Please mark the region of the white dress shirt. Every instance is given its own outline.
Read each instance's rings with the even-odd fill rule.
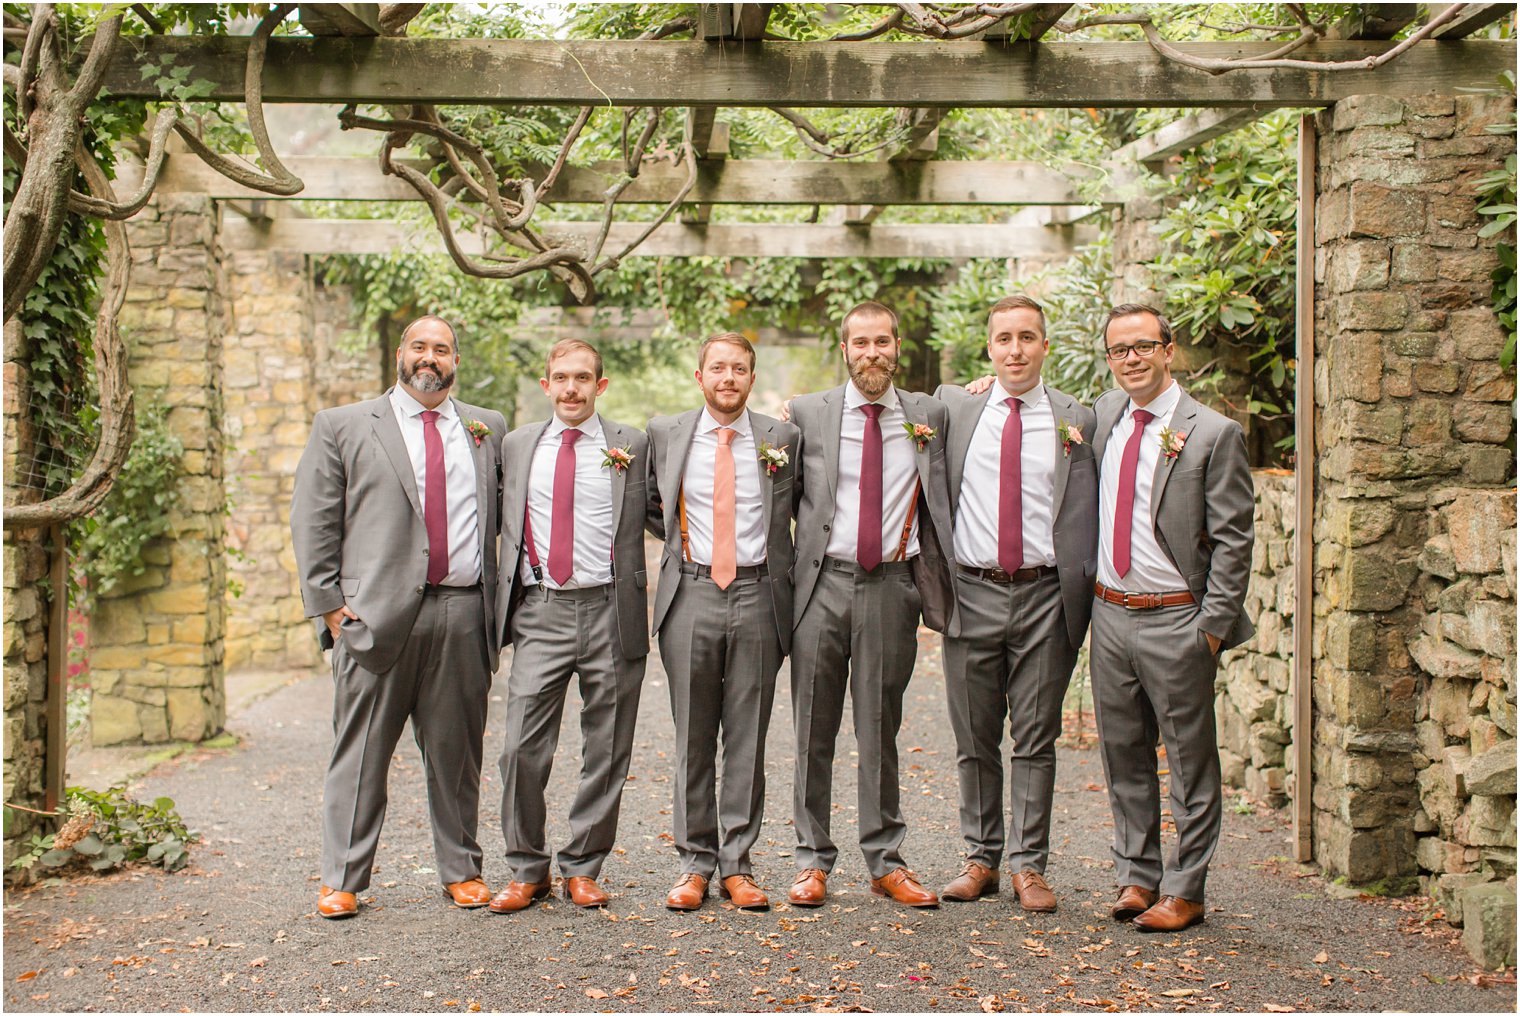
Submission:
[[[698,419],[682,478],[691,559],[698,564],[711,565],[713,548],[714,478],[718,428],[726,426],[736,432],[730,444],[735,473],[735,512],[736,566],[744,567],[762,564],[766,558],[765,525],[758,454],[748,411],[743,411],[732,424],[719,424],[705,406]]]
[[[916,462],[917,446],[903,428],[907,420],[894,387],[890,387],[877,402],[886,407],[879,418],[882,435],[882,561],[894,561],[918,482]],[[862,452],[866,415],[859,407],[869,402],[852,382],[846,383],[836,490],[836,503],[825,554],[850,562],[857,559]],[[904,560],[919,554],[919,519],[915,514]]]
[[[999,506],[1003,429],[1011,411],[1005,401],[1012,396],[1000,383],[990,394],[975,429],[963,466],[954,537],[955,561],[975,568],[998,568]],[[1023,553],[1022,569],[1054,565],[1053,516],[1056,458],[1060,453],[1053,410],[1042,382],[1020,395],[1022,439],[1020,447]]]
[[[1123,450],[1135,428],[1133,413],[1138,407],[1130,399],[1109,436],[1100,468],[1100,542],[1098,560],[1098,580],[1108,587],[1126,592],[1162,592],[1188,590],[1188,584],[1158,543],[1151,520],[1152,498],[1156,466],[1161,453],[1160,434],[1170,423],[1181,396],[1181,388],[1174,382],[1145,408],[1155,416],[1146,426],[1140,442],[1136,474],[1132,521],[1130,570],[1121,580],[1113,566],[1113,537]]]
[[[559,536],[552,527],[552,501],[556,468],[564,430],[570,429],[556,416],[546,426],[534,450],[528,484],[528,513],[544,586],[551,588],[577,589],[608,585],[612,580],[613,514],[611,467],[602,464],[608,447],[599,415],[594,414],[576,428],[584,433],[574,446],[575,459],[574,540],[571,577],[562,585],[549,576],[548,565],[553,541]],[[525,585],[537,585],[527,553],[523,555],[521,578]],[[636,462],[628,468],[643,468],[644,464]]]
[[[451,586],[471,586],[481,582],[482,568],[479,532],[476,472],[472,437],[467,431],[452,398],[447,398],[437,408],[440,417],[434,422],[443,443],[449,567],[440,584]],[[413,469],[418,493],[424,512],[427,508],[426,473],[426,452],[423,421],[419,415],[427,409],[399,384],[392,389],[391,401]]]

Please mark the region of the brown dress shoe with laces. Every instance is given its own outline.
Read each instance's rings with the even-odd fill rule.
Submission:
[[[872,879],[870,886],[872,894],[889,897],[896,901],[912,907],[938,907],[939,898],[932,892],[927,890],[919,883],[914,874],[904,867],[900,867],[880,879]]]
[[[358,906],[355,894],[332,889],[322,884],[319,888],[319,897],[317,909],[321,917],[328,919],[338,919],[351,917],[357,914]]]
[[[791,903],[798,906],[815,907],[822,905],[827,895],[826,881],[827,873],[820,869],[809,868],[800,871],[789,892],[788,897]]]
[[[707,879],[695,873],[685,873],[668,894],[665,905],[668,909],[680,911],[691,911],[699,909],[707,895]]]
[[[721,884],[721,892],[724,897],[730,900],[740,909],[759,910],[768,909],[770,904],[767,896],[758,886],[750,874],[738,874],[723,878]]]
[[[1111,919],[1122,922],[1129,921],[1150,908],[1157,901],[1157,893],[1137,885],[1125,885],[1120,890],[1117,901],[1110,909]]]
[[[480,877],[443,886],[445,895],[449,897],[457,908],[470,909],[487,906],[492,898],[491,892]]]
[[[973,901],[984,895],[995,894],[999,891],[999,872],[978,862],[968,860],[959,876],[946,885],[939,894],[942,900],[962,902]]]
[[[1011,881],[1022,908],[1026,911],[1038,913],[1048,913],[1055,912],[1057,908],[1057,900],[1042,874],[1030,868],[1013,875]]]
[[[508,913],[522,910],[528,907],[536,900],[548,895],[551,890],[551,882],[547,877],[544,881],[536,883],[512,881],[489,901],[489,910],[493,913]]]
[[[565,896],[578,906],[585,908],[593,908],[606,907],[611,897],[602,889],[594,878],[582,876],[568,877],[564,885]]]
[[[1203,904],[1174,896],[1163,896],[1158,902],[1133,920],[1134,927],[1143,932],[1177,932],[1202,922],[1206,916]]]

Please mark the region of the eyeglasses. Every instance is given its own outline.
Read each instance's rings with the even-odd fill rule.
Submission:
[[[1110,361],[1121,362],[1128,358],[1131,351],[1142,357],[1149,357],[1162,347],[1164,343],[1152,340],[1141,340],[1129,345],[1119,345],[1106,347],[1105,354]]]

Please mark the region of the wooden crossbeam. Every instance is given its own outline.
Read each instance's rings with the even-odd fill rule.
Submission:
[[[796,257],[802,258],[886,257],[957,258],[1062,255],[1099,238],[1094,227],[1059,228],[949,224],[879,226],[869,231],[826,225],[761,224],[706,224],[699,227],[667,222],[636,250],[636,256]],[[257,224],[230,216],[224,221],[221,240],[227,250],[276,249],[307,254],[374,254],[442,252],[441,240],[431,223],[413,227],[382,220],[335,220],[280,218]],[[592,222],[540,223],[536,228],[548,238],[574,238],[589,244],[600,224]],[[641,222],[614,223],[606,247],[610,250],[626,246],[645,226]],[[460,236],[461,246],[474,256],[483,251],[478,236]]]
[[[1514,41],[1421,42],[1384,67],[1323,72],[1301,68],[1250,69],[1209,76],[1158,56],[1146,42],[1068,42],[1019,47],[980,42],[910,43],[734,42],[715,47],[704,42],[393,38],[279,38],[269,41],[264,98],[269,102],[711,106],[1178,107],[1324,106],[1351,95],[1377,93],[1402,98],[1485,87],[1516,62]],[[209,101],[241,101],[248,38],[154,35],[119,48],[105,77],[106,90],[119,97],[166,99],[156,76],[141,73],[144,65],[185,67],[190,81],[206,81]],[[1319,41],[1295,54],[1307,60],[1361,60],[1389,50],[1388,42]],[[1175,43],[1181,51],[1212,58],[1262,56],[1277,46],[1276,42]]]
[[[905,138],[886,158],[891,162],[927,161],[933,158],[938,146],[938,127],[949,110],[942,108],[919,108],[912,111],[912,119]],[[842,207],[841,221],[846,225],[870,226],[886,207],[882,204],[860,204]]]
[[[1140,163],[1154,170],[1172,156],[1179,154],[1254,121],[1274,107],[1248,108],[1240,109],[1208,110],[1191,113],[1116,150],[1112,158],[1115,163],[1133,162]]]
[[[1417,3],[1379,3],[1359,5],[1352,14],[1330,28],[1327,37],[1333,39],[1388,40],[1419,17],[1422,5]]]
[[[1079,194],[1076,185],[1093,170],[1075,165],[1054,168],[1031,162],[940,161],[889,163],[842,163],[769,160],[707,160],[699,163],[698,179],[690,200],[710,204],[844,204],[863,201],[896,205],[1083,205],[1095,200]],[[283,161],[306,185],[304,190],[288,199],[236,185],[191,154],[167,154],[157,193],[198,193],[219,199],[416,201],[417,193],[399,179],[382,175],[374,158],[334,157],[292,157]],[[610,162],[581,167],[566,166],[550,197],[555,203],[601,203],[606,186],[621,173],[621,163]],[[662,162],[646,164],[620,200],[632,203],[666,204],[675,196],[684,180],[685,168]],[[141,166],[126,164],[118,169],[123,189],[134,189],[140,181]],[[422,160],[397,160],[425,172],[430,165]],[[541,178],[545,169],[533,167],[534,176]],[[1118,203],[1117,194],[1105,203]]]
[[[725,42],[731,40],[757,40],[763,38],[773,4],[765,3],[698,4],[698,38],[708,42]],[[694,153],[701,159],[726,159],[728,152],[728,127],[716,123],[717,106],[700,106],[688,108],[689,134]],[[699,202],[682,207],[681,218],[683,222],[700,223],[711,219],[712,204]]]
[[[1450,22],[1440,27],[1433,33],[1432,38],[1444,41],[1464,39],[1498,21],[1515,16],[1516,6],[1512,3],[1471,3]],[[1429,4],[1429,16],[1434,17],[1451,5],[1447,4]]]
[[[328,37],[344,36],[351,37],[373,37],[381,34],[378,3],[309,3],[299,5],[299,18],[302,24],[313,36]]]

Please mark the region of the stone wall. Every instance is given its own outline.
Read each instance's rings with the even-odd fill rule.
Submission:
[[[1224,781],[1273,806],[1283,805],[1291,797],[1293,708],[1290,687],[1293,653],[1293,627],[1295,599],[1294,554],[1296,480],[1291,473],[1279,470],[1255,470],[1255,540],[1251,577],[1244,605],[1245,614],[1253,619],[1258,631],[1252,640],[1224,654],[1216,683],[1216,717]]]
[[[1489,304],[1497,238],[1479,240],[1474,181],[1514,153],[1513,137],[1484,130],[1514,116],[1514,101],[1482,96],[1409,100],[1362,95],[1319,116],[1316,281],[1318,363],[1314,383],[1319,425],[1313,653],[1315,678],[1314,827],[1316,857],[1327,870],[1361,883],[1390,878],[1408,884],[1418,872],[1443,893],[1470,881],[1512,877],[1514,869],[1514,452],[1506,446],[1514,431],[1515,374],[1497,363],[1504,337]],[[1469,897],[1487,914],[1508,900],[1509,956],[1513,960],[1513,883]],[[1480,951],[1485,963],[1503,959],[1503,943]],[[1499,744],[1509,740],[1507,777]],[[1476,765],[1481,795],[1467,781]]]
[[[170,536],[151,545],[143,555],[149,566],[143,575],[126,579],[100,602],[91,620],[92,740],[97,746],[136,741],[199,740],[220,730],[224,720],[223,666],[226,559],[223,541],[222,366],[225,319],[223,276],[215,236],[215,210],[210,199],[188,195],[164,195],[128,223],[133,262],[131,283],[120,321],[129,350],[129,375],[136,392],[138,413],[147,417],[156,401],[185,449]]]

